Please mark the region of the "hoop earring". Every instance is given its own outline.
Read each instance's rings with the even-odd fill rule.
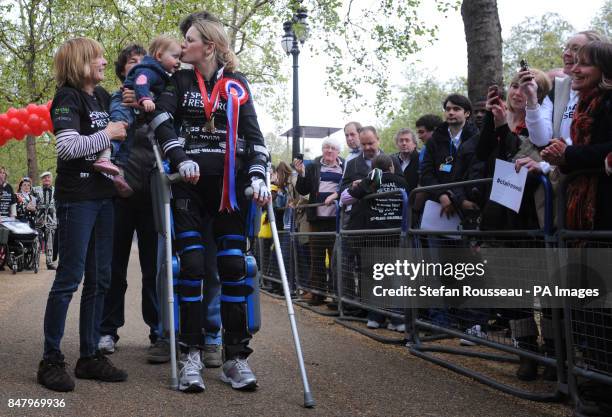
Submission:
[[[602,78],[598,86],[603,90],[612,90],[612,80],[608,78],[604,75],[602,73]]]

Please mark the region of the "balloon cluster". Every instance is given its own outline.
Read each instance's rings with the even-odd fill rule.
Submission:
[[[10,107],[6,113],[0,114],[0,146],[2,146],[10,139],[14,138],[21,141],[26,135],[39,136],[45,132],[51,130],[52,124],[50,114],[51,100],[47,104],[38,105],[33,103],[29,104],[24,108],[17,109]]]

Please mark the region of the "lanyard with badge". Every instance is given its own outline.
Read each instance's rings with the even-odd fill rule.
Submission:
[[[440,164],[439,169],[439,171],[447,173],[450,173],[452,170],[452,165],[454,158],[453,154],[455,150],[452,139],[450,139],[449,144],[449,154],[450,155],[445,158],[445,162]]]

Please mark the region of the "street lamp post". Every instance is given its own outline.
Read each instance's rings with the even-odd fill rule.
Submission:
[[[299,45],[304,43],[308,36],[308,26],[306,22],[307,13],[305,9],[301,8],[294,14],[292,20],[284,22],[283,26],[284,32],[281,43],[284,51],[287,55],[291,54],[293,58],[293,122],[292,135],[293,139],[292,148],[292,157],[296,158],[300,151],[299,110],[299,100],[298,57],[300,52]]]

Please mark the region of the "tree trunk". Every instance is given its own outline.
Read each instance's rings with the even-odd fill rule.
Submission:
[[[27,14],[28,34],[26,38],[27,52],[27,57],[25,61],[26,72],[28,76],[27,87],[29,97],[28,101],[32,102],[38,90],[36,82],[35,71],[35,66],[37,58],[36,53],[36,20],[35,16],[37,4],[34,3],[25,8]],[[27,164],[28,170],[28,175],[32,180],[34,184],[38,184],[38,164],[36,148],[36,137],[27,134],[26,141]]]
[[[31,135],[26,135],[26,141],[27,159],[28,175],[34,184],[38,184],[38,166],[36,148],[36,137]]]
[[[497,0],[463,0],[461,10],[466,38],[468,57],[468,96],[473,103],[486,99],[488,87],[493,84],[503,86],[503,71],[501,27],[498,14]]]

